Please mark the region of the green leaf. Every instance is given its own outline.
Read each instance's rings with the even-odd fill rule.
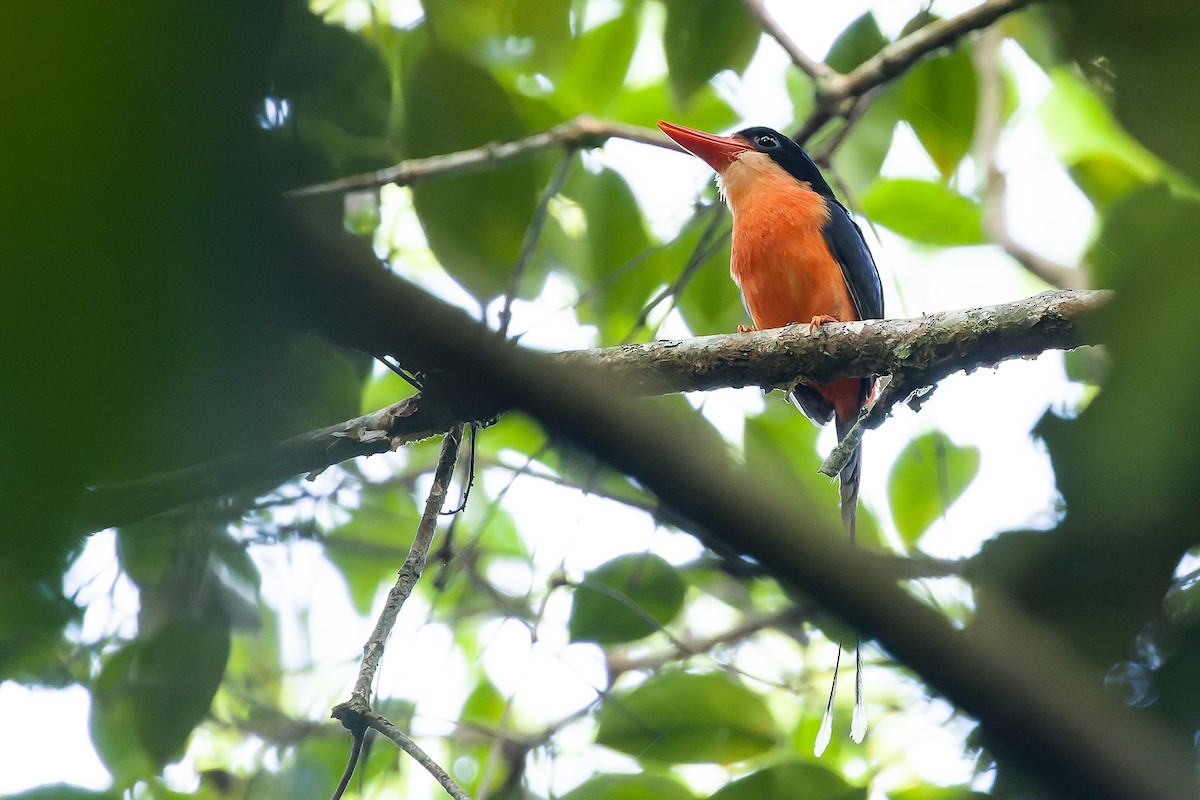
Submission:
[[[985,800],[993,795],[972,791],[969,786],[917,786],[911,788],[889,792],[888,796],[889,800]]]
[[[672,763],[735,763],[769,750],[779,738],[779,732],[763,698],[726,673],[697,674],[671,671],[655,675],[632,690],[612,693],[603,703],[599,716],[597,743],[639,758]]]
[[[572,116],[586,111],[593,114],[608,114],[621,92],[637,43],[639,30],[638,16],[634,9],[628,9],[623,13],[582,33],[576,40],[562,78],[556,84],[555,103],[565,115]]]
[[[888,44],[888,40],[881,31],[872,12],[866,12],[854,20],[840,33],[831,46],[825,60],[826,65],[841,73],[848,73],[873,56]]]
[[[922,533],[959,498],[979,471],[980,454],[977,446],[957,446],[942,432],[934,431],[922,435],[908,444],[894,463],[888,481],[889,502],[898,532],[906,544],[913,545]]]
[[[947,178],[955,172],[962,159],[969,151],[973,140],[977,114],[978,82],[975,68],[967,49],[959,50],[923,61],[914,66],[899,84],[902,114],[943,176]]]
[[[673,122],[700,130],[717,131],[728,128],[739,120],[739,116],[711,85],[705,85],[694,93],[685,108],[676,101],[665,78],[646,85],[627,89],[619,95],[614,115],[619,120],[652,128],[659,118],[668,118]]]
[[[668,273],[681,274],[688,267],[691,259],[704,254],[696,249],[702,246],[713,248],[694,270],[676,298],[677,307],[692,331],[700,335],[734,331],[739,323],[747,322],[747,317],[736,286],[730,276],[730,224],[727,212],[718,206],[705,215],[695,215],[680,234],[660,253],[661,257],[671,259],[672,263]],[[714,213],[724,216],[714,234],[707,234]]]
[[[562,253],[564,262],[573,265],[588,297],[576,309],[580,321],[600,327],[602,343],[619,342],[629,334],[641,309],[656,288],[665,282],[666,276],[661,273],[662,263],[647,259],[654,244],[647,230],[644,215],[627,183],[617,172],[607,168],[595,173],[590,172],[580,163],[573,170],[563,193],[583,215],[584,229],[573,236],[570,248]]]
[[[1038,109],[1039,119],[1060,160],[1066,164],[1072,177],[1089,199],[1101,207],[1105,207],[1139,186],[1157,180],[1166,174],[1162,163],[1122,128],[1103,101],[1093,90],[1066,68],[1051,70],[1052,89]]]
[[[641,773],[643,774],[604,774],[596,775],[567,794],[562,796],[561,800],[695,800],[695,795],[676,780],[666,776]]]
[[[400,486],[367,484],[364,488],[361,506],[353,511],[349,521],[329,532],[324,541],[327,557],[341,572],[346,582],[349,595],[356,609],[364,615],[368,613],[381,583],[392,579],[405,558],[419,521],[416,505],[411,495]]]
[[[66,784],[56,784],[58,785],[44,786],[16,794],[5,794],[5,800],[120,800],[122,793],[118,791],[98,792]]]
[[[588,641],[607,644],[635,641],[656,632],[671,621],[682,609],[686,586],[674,567],[659,557],[651,554],[633,554],[616,558],[587,573],[575,592],[568,626],[571,642]]]
[[[412,187],[414,204],[432,251],[448,273],[482,302],[504,292],[536,204],[535,169],[530,160],[518,160],[496,168],[467,175],[422,182]],[[505,91],[490,74],[454,54],[432,49],[413,66],[405,81],[405,136],[408,156],[424,157],[478,147],[490,142],[514,140],[527,132]]]
[[[728,784],[711,796],[711,800],[788,800],[799,797],[809,800],[866,800],[867,788],[850,785],[840,775],[829,769],[812,763],[795,761],[775,765],[755,772]]]
[[[739,73],[747,66],[757,47],[761,34],[760,28],[739,0],[668,0],[663,42],[672,87],[681,105],[687,106],[696,92],[720,71],[729,68]]]
[[[879,178],[881,167],[891,147],[896,126],[901,116],[900,92],[891,84],[882,89],[833,154],[832,167],[840,182],[846,186],[853,196],[864,191]]]
[[[174,622],[150,638],[129,643],[109,657],[93,687],[90,731],[98,752],[118,785],[128,785],[133,781],[156,774],[166,764],[179,757],[193,729],[205,718],[225,670],[230,644],[229,629],[224,625]]]
[[[872,221],[914,241],[935,246],[962,246],[982,244],[987,241],[983,231],[982,210],[978,203],[941,184],[914,179],[887,179],[881,178],[860,198],[863,211]]]

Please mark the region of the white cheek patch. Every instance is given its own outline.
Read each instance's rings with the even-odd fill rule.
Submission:
[[[739,154],[718,176],[718,185],[721,195],[735,210],[745,205],[755,188],[759,191],[771,186],[794,189],[797,182],[767,155],[757,151],[749,150]]]

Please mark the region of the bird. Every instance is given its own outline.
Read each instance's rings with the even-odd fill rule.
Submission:
[[[878,270],[861,230],[808,154],[792,139],[768,127],[749,127],[724,137],[659,120],[658,127],[687,152],[706,162],[717,174],[719,188],[733,215],[731,275],[739,290],[754,327],[739,326],[739,330],[768,329],[808,322],[811,331],[826,322],[883,318],[882,286]],[[814,424],[823,425],[833,421],[839,443],[852,428],[874,387],[874,378],[850,378],[823,385],[795,385],[789,397]],[[852,542],[855,538],[862,451],[860,442],[838,475],[841,518]],[[857,743],[864,739],[867,725],[863,703],[861,647],[855,642],[855,702],[850,735]],[[815,755],[820,756],[829,743],[842,649],[839,645],[828,702],[814,746]]]

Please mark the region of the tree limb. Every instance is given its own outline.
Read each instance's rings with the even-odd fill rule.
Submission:
[[[1005,15],[1031,4],[1035,0],[987,0],[979,5],[955,17],[937,20],[889,44],[848,74],[833,73],[815,80],[817,105],[795,135],[801,145],[832,118],[849,113],[858,98],[898,76],[918,61],[933,52],[954,42],[972,31],[986,27]]]
[[[917,671],[928,684],[980,721],[993,752],[1019,762],[1030,774],[1066,796],[1096,800],[1181,800],[1195,796],[1191,752],[1145,716],[1136,715],[1104,694],[1100,677],[1084,667],[1052,634],[1006,606],[1000,589],[991,598],[989,615],[962,630],[904,591],[888,561],[863,548],[854,548],[806,506],[804,487],[778,485],[778,476],[750,472],[734,463],[724,446],[700,434],[693,418],[669,416],[614,392],[612,379],[517,348],[473,324],[466,314],[379,270],[347,269],[347,257],[313,248],[313,261],[295,285],[311,305],[308,314],[337,341],[369,351],[389,351],[415,370],[438,364],[453,369],[455,395],[471,396],[530,414],[552,434],[572,441],[631,477],[735,549],[754,558],[787,585],[796,587]]]
[[[828,65],[807,55],[788,35],[766,9],[763,0],[743,0],[743,4],[767,34],[778,43],[796,66],[815,80],[827,80],[836,74]]]
[[[608,384],[630,395],[652,395],[742,386],[783,387],[798,381],[823,384],[839,378],[903,373],[913,385],[928,386],[959,370],[968,371],[1009,359],[1097,343],[1078,321],[1104,304],[1109,293],[1097,290],[1047,292],[1022,301],[963,311],[944,312],[913,319],[826,324],[810,334],[807,323],[745,334],[736,333],[560,353],[549,357],[548,363],[604,375]],[[492,403],[475,404],[466,415],[428,395],[416,395],[370,414],[293,437],[264,450],[125,483],[93,487],[86,499],[81,527],[87,531],[124,524],[195,501],[286,480],[292,476],[309,473],[358,456],[376,454],[447,431],[456,424],[493,417],[509,409]]]
[[[491,169],[502,163],[554,148],[574,149],[599,147],[610,138],[620,138],[673,150],[677,148],[666,136],[657,131],[630,124],[596,119],[588,115],[581,116],[544,131],[510,142],[489,144],[473,149],[423,158],[405,160],[385,169],[351,176],[294,190],[290,195],[296,197],[370,189],[390,184],[406,186],[428,179]]]

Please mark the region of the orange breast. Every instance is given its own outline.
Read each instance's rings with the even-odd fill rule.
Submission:
[[[830,217],[825,200],[804,186],[798,186],[794,178],[757,159],[744,158],[722,175],[722,187],[734,215],[731,270],[756,329],[774,328],[827,315],[844,322],[859,319],[839,264],[832,256],[821,230]],[[861,404],[863,381],[849,378],[816,388],[834,408],[838,420],[854,418]]]
[[[809,322],[814,316],[828,315],[842,321],[850,321],[858,318],[840,267],[830,253],[821,230],[828,219],[828,210],[823,199],[814,192],[800,190],[789,176],[790,185],[770,186],[760,180],[753,195],[730,199],[734,214],[731,272],[756,328],[775,328],[795,322]]]

